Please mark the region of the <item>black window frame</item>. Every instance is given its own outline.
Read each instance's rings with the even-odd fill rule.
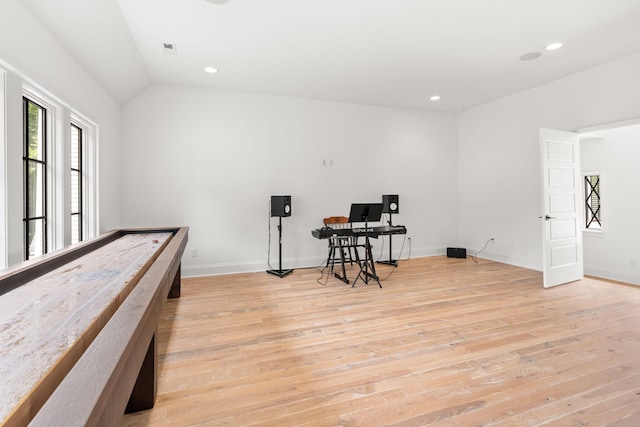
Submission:
[[[48,252],[48,220],[47,216],[48,210],[48,157],[47,108],[35,101],[23,95],[23,201],[24,205],[23,218],[24,260],[30,260],[29,227],[32,222],[38,221],[42,221],[43,235],[42,237],[43,251],[42,255]],[[31,124],[29,116],[29,103],[41,109],[42,113],[41,133],[43,140],[41,142],[42,154],[40,159],[30,157],[29,152],[29,148],[30,130]],[[29,201],[34,190],[30,184],[29,175],[29,168],[31,164],[41,165],[42,169],[42,183],[43,187],[42,192],[42,215],[30,216]]]
[[[71,235],[71,242],[76,243],[82,241],[84,237],[83,234],[84,219],[83,198],[84,185],[83,184],[84,163],[83,161],[84,129],[80,126],[72,122],[70,125],[70,133],[74,128],[77,132],[77,168],[70,166],[71,176],[77,174],[78,189],[77,190],[78,197],[77,204],[77,211],[74,212],[71,208],[73,205],[73,200],[71,200],[70,209],[70,213],[72,220],[75,215],[78,219],[78,235],[76,236]],[[73,154],[73,149],[69,151]],[[70,161],[71,165],[73,165],[73,161]],[[73,238],[77,236],[77,241]],[[73,232],[73,227],[71,227],[71,231]],[[70,144],[74,142],[71,140]]]

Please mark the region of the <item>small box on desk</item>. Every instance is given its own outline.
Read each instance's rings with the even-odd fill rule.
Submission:
[[[458,258],[466,258],[466,248],[454,248],[448,247],[447,250],[447,257]]]

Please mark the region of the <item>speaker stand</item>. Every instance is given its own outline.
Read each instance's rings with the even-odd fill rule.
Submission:
[[[267,273],[275,275],[281,278],[287,275],[293,271],[293,269],[287,269],[283,270],[282,267],[282,218],[280,215],[279,220],[278,228],[279,234],[279,268],[276,270],[267,270]]]
[[[382,264],[396,266],[397,268],[398,264],[398,260],[396,260],[392,259],[392,234],[389,234],[389,259],[387,260],[381,260],[377,261],[377,263]],[[392,215],[393,214],[389,213],[389,218],[388,225],[392,227]]]

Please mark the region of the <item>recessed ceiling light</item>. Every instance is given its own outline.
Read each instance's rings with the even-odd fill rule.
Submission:
[[[562,47],[563,45],[562,43],[556,42],[557,43],[552,43],[546,46],[545,49],[545,50],[550,51],[558,49]]]
[[[521,56],[519,59],[522,61],[528,61],[539,58],[541,55],[541,53],[539,52],[531,52]]]
[[[217,4],[219,5],[227,3],[228,0],[205,0],[208,2],[213,4]]]
[[[432,101],[437,101],[441,99],[442,98],[438,95],[434,95],[429,98]]]
[[[205,72],[212,74],[214,74],[218,72],[218,70],[216,68],[209,66],[204,68]]]

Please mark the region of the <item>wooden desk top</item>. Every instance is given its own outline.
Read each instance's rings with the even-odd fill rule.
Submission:
[[[172,232],[160,233],[126,234],[108,244],[0,296],[0,425],[18,413],[32,413],[40,407],[66,375],[154,261],[172,237]]]

